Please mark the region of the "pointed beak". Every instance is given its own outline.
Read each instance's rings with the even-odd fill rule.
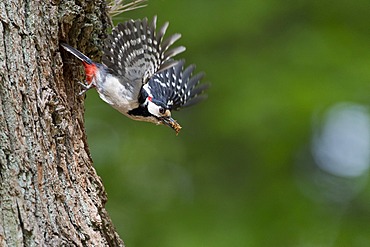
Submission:
[[[175,130],[177,136],[180,131],[182,127],[171,117],[162,117],[161,120],[163,124],[168,126],[170,127],[174,130]]]

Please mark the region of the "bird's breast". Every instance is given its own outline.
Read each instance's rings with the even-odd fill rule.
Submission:
[[[121,83],[120,78],[108,74],[104,80],[97,80],[96,87],[97,90],[101,99],[115,108],[122,113],[127,114],[127,112],[138,107],[139,106],[138,97],[138,93],[134,92],[137,91],[131,87],[128,83],[126,84]]]

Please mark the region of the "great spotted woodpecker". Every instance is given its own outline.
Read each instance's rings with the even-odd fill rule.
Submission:
[[[86,83],[82,84],[84,88],[83,93],[94,86],[99,94],[100,98],[125,115],[135,120],[144,121],[170,126],[178,134],[181,127],[171,116],[171,111],[195,104],[205,97],[203,93],[207,88],[208,84],[199,84],[203,73],[192,76],[195,66],[192,65],[184,69],[184,60],[176,61],[171,58],[185,50],[183,46],[169,49],[172,44],[180,38],[181,34],[175,34],[163,40],[164,35],[168,26],[168,21],[156,32],[156,15],[150,23],[146,18],[139,20],[130,20],[114,28],[111,35],[109,35],[106,41],[103,58],[103,64],[95,63],[88,57],[74,48],[64,43],[60,44],[64,49],[81,60],[84,66],[86,75]]]

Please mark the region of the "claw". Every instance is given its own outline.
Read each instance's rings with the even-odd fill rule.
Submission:
[[[79,81],[78,80],[78,84],[79,84],[81,85],[83,89],[78,95],[80,96],[84,94],[90,89],[94,86],[93,85],[91,82],[90,84],[86,82],[87,83],[83,83]]]

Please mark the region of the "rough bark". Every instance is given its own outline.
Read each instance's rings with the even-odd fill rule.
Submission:
[[[0,246],[122,246],[123,242],[118,236],[104,207],[106,196],[102,183],[93,167],[86,140],[83,116],[83,97],[77,96],[80,88],[76,81],[83,81],[83,74],[75,62],[63,64],[59,45],[60,41],[68,42],[90,55],[96,53],[110,21],[105,13],[105,0],[95,1],[82,0],[68,1],[1,0],[0,5]],[[83,47],[96,47],[94,51],[86,51]]]

